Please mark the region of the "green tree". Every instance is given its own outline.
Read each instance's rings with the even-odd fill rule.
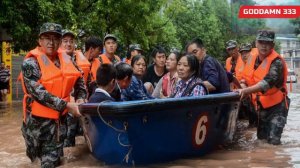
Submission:
[[[295,24],[295,28],[294,32],[296,35],[300,34],[300,18],[296,18],[296,19],[291,20],[291,22],[294,26]]]
[[[1,27],[7,29],[9,34],[13,37],[14,50],[18,51],[21,49],[28,50],[33,48],[37,44],[36,39],[38,35],[40,25],[45,22],[53,21],[66,24],[72,22],[74,15],[71,9],[73,8],[71,0],[62,1],[56,0],[49,2],[45,0],[17,1],[2,0],[0,3],[1,8],[0,13],[0,21]]]
[[[221,57],[220,52],[222,51],[224,40],[222,36],[221,23],[216,14],[213,6],[212,1],[207,0],[201,1],[193,1],[185,0],[187,1],[182,1],[181,8],[176,14],[172,20],[173,23],[176,27],[177,32],[177,36],[183,48],[186,45],[187,41],[192,39],[196,37],[200,37],[204,42],[209,53],[217,57]]]
[[[16,52],[20,49],[27,50],[32,49],[36,44],[36,40],[41,24],[45,22],[54,22],[62,24],[64,28],[67,28],[77,32],[82,29],[88,35],[95,35],[102,38],[106,33],[115,33],[118,37],[120,41],[120,45],[125,49],[131,43],[138,43],[142,44],[143,48],[147,50],[152,46],[158,44],[168,44],[167,47],[172,46],[178,46],[178,41],[176,37],[176,30],[171,21],[163,14],[162,10],[169,0],[155,0],[151,1],[129,0],[120,1],[116,0],[55,0],[51,1],[43,0],[19,1],[3,0],[0,4],[1,8],[0,13],[0,21],[1,27],[7,29],[12,36],[14,41],[14,48]]]
[[[242,42],[245,41],[244,38],[250,38],[255,36],[257,32],[257,30],[261,29],[266,28],[266,21],[263,19],[240,19],[238,16],[240,7],[243,5],[253,5],[256,3],[252,0],[244,0],[238,1],[236,0],[231,4],[232,18],[233,25],[232,26],[235,33],[236,39],[237,39]]]
[[[154,46],[159,44],[168,49],[172,47],[183,48],[187,41],[195,37],[201,37],[205,43],[209,53],[221,59],[224,52],[224,45],[227,40],[232,39],[236,39],[240,42],[251,40],[258,29],[264,27],[264,20],[238,19],[237,12],[240,5],[245,4],[253,4],[253,0],[233,1],[232,5],[223,0],[203,0],[199,1],[191,0],[155,0],[151,1],[129,0],[55,0],[51,1],[43,0],[19,1],[2,0],[0,3],[0,27],[7,29],[12,37],[15,51],[32,49],[36,44],[40,25],[45,22],[56,22],[62,24],[64,28],[70,29],[76,32],[83,31],[88,35],[95,35],[102,38],[107,33],[115,33],[119,39],[122,50],[126,50],[127,46],[132,43],[140,43],[147,52]]]
[[[121,43],[125,46],[127,46],[131,43],[140,43],[145,50],[149,50],[153,45],[160,44],[165,44],[176,45],[179,43],[175,37],[175,28],[169,20],[163,15],[162,8],[167,4],[167,0],[140,1],[138,0],[127,0],[123,1],[115,0],[106,0],[104,1],[98,1],[97,5],[97,9],[98,9],[95,13],[99,19],[94,19],[101,23],[101,27],[97,27],[103,31],[98,33],[104,35],[104,33],[115,33],[120,39]],[[95,31],[95,28],[91,29]]]

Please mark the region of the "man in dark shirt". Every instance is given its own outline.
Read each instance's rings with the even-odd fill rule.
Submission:
[[[221,64],[214,58],[213,57],[206,54],[206,50],[202,41],[200,38],[195,38],[186,45],[186,52],[189,53],[193,54],[198,58],[200,65],[199,73],[199,77],[203,80],[203,84],[208,88],[209,93],[218,93],[229,92],[230,88],[228,78],[225,70]]]
[[[150,82],[154,88],[155,88],[157,84],[161,77],[163,77],[167,72],[166,67],[165,69],[166,57],[166,52],[164,48],[160,47],[155,47],[157,48],[154,48],[151,54],[151,55],[153,59],[153,64],[148,67],[145,75],[143,78],[143,82],[146,83],[146,82]],[[145,88],[148,90],[149,90],[147,87]]]
[[[123,62],[121,62],[114,65],[117,71],[117,77],[116,75],[117,82],[115,87],[112,93],[110,93],[111,97],[112,97],[117,101],[121,101],[121,90],[124,89],[128,88],[131,82],[133,73],[133,69],[132,69],[131,65],[128,64]]]

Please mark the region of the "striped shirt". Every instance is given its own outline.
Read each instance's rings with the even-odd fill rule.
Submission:
[[[4,82],[2,83],[8,82],[9,76],[10,78],[10,73],[9,69],[5,68],[4,68],[0,70],[0,82]]]

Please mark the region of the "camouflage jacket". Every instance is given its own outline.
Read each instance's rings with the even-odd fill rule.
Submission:
[[[32,111],[28,105],[34,100],[38,101],[40,103],[57,111],[61,112],[66,108],[67,102],[63,100],[58,97],[53,95],[46,90],[43,85],[37,81],[41,78],[41,74],[39,66],[37,61],[35,57],[31,57],[24,60],[21,68],[23,76],[25,86],[27,90],[27,91],[31,96],[26,100],[26,104],[27,104],[26,108],[28,111]],[[79,77],[74,86],[74,96],[75,100],[80,99],[86,99],[87,93],[85,88],[84,81],[83,77]],[[58,59],[53,63],[58,67],[60,67],[60,64]],[[72,61],[73,63],[77,69],[81,71],[73,60]]]
[[[262,81],[259,82],[259,83],[263,90],[263,93],[267,91],[269,89],[275,86],[275,87],[279,88],[282,86],[284,78],[283,75],[283,64],[280,58],[276,58],[271,64],[269,71]],[[255,64],[255,69],[260,65],[261,61],[257,58]]]

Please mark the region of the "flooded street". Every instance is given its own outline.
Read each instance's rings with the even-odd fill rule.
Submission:
[[[238,123],[238,131],[236,135],[234,143],[222,148],[216,150],[210,154],[203,157],[189,158],[166,163],[150,165],[144,167],[170,167],[174,168],[181,167],[300,167],[300,117],[299,113],[300,105],[300,93],[290,93],[291,103],[287,124],[285,127],[282,137],[282,145],[276,146],[270,145],[256,139],[256,128],[247,128],[247,121],[242,121]],[[29,158],[26,157],[24,140],[21,134],[20,128],[22,121],[22,102],[15,102],[9,105],[0,104],[0,167],[19,167],[23,168],[36,167],[40,167],[39,161],[31,163]],[[64,150],[65,154],[62,167],[109,167],[102,162],[95,159],[93,157],[90,153],[83,137],[77,137],[76,147],[67,148]]]

